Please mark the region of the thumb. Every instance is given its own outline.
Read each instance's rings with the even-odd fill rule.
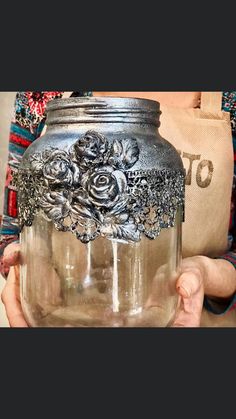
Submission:
[[[176,286],[177,291],[180,296],[184,298],[189,298],[199,290],[201,286],[202,282],[202,278],[200,274],[196,272],[188,271],[186,271],[181,274],[177,281]]]
[[[20,252],[19,250],[15,250],[11,252],[4,255],[3,254],[2,260],[2,264],[6,267],[14,266],[20,263]]]
[[[7,255],[14,252],[15,251],[19,251],[20,249],[20,244],[15,242],[13,242],[9,244],[5,247],[3,254],[4,256],[8,256]]]
[[[3,277],[7,278],[9,271],[10,266],[13,266],[19,263],[20,255],[19,251],[20,249],[20,245],[16,243],[11,243],[5,247],[3,255],[0,258],[0,272],[3,276]]]

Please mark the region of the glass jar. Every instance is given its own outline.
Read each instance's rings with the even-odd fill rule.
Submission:
[[[21,251],[22,257],[20,272],[21,304],[27,321],[32,327],[158,327],[171,325],[175,314],[178,300],[175,285],[179,272],[181,257],[181,231],[184,203],[184,171],[181,158],[173,146],[159,135],[159,103],[151,100],[123,98],[86,98],[55,99],[47,105],[47,130],[45,135],[31,145],[24,155],[18,174],[18,199]]]

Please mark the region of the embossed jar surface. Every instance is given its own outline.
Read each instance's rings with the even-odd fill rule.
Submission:
[[[181,228],[184,200],[184,171],[181,159],[173,146],[159,135],[159,103],[150,100],[106,97],[102,98],[84,98],[56,99],[48,104],[46,134],[31,145],[24,155],[18,175],[18,202],[22,258],[21,273],[21,299],[24,313],[31,326],[108,326],[112,327],[127,326],[166,326],[170,324],[175,313],[177,301],[175,282],[178,275],[181,252]]]

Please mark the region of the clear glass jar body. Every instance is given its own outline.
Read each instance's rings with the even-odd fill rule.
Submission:
[[[154,241],[144,237],[137,243],[122,242],[101,237],[87,244],[83,244],[70,233],[60,232],[40,214],[35,218],[33,226],[24,229],[21,235],[22,264],[21,269],[21,300],[24,314],[29,324],[34,327],[165,327],[170,325],[175,315],[178,299],[176,291],[176,281],[179,273],[181,254],[181,227],[182,215],[180,210],[176,217],[176,222],[174,227],[162,230],[159,237]]]
[[[181,249],[182,206],[175,206],[179,188],[175,183],[175,173],[183,170],[181,158],[173,146],[159,135],[159,106],[156,102],[138,99],[108,98],[103,100],[94,98],[81,99],[58,100],[48,111],[46,134],[29,147],[23,157],[20,169],[22,173],[18,186],[20,216],[22,261],[20,272],[21,300],[24,313],[29,324],[34,327],[71,327],[158,327],[170,325],[174,316],[178,299],[175,286],[179,272]],[[65,213],[71,224],[75,217],[85,218],[92,215],[99,227],[97,236],[85,243],[76,237],[74,230],[58,232],[58,224]],[[160,230],[160,226],[170,226],[164,217],[170,218],[176,213],[174,226]],[[133,239],[132,232],[140,232],[140,240]],[[153,230],[146,231],[151,223]],[[127,226],[126,233],[122,233]]]

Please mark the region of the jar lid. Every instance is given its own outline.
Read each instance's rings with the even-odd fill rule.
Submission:
[[[77,98],[57,99],[48,102],[46,109],[47,117],[47,125],[80,123],[99,122],[112,122],[133,123],[152,124],[159,127],[160,106],[159,102],[151,100],[135,98],[109,97],[75,97]]]

